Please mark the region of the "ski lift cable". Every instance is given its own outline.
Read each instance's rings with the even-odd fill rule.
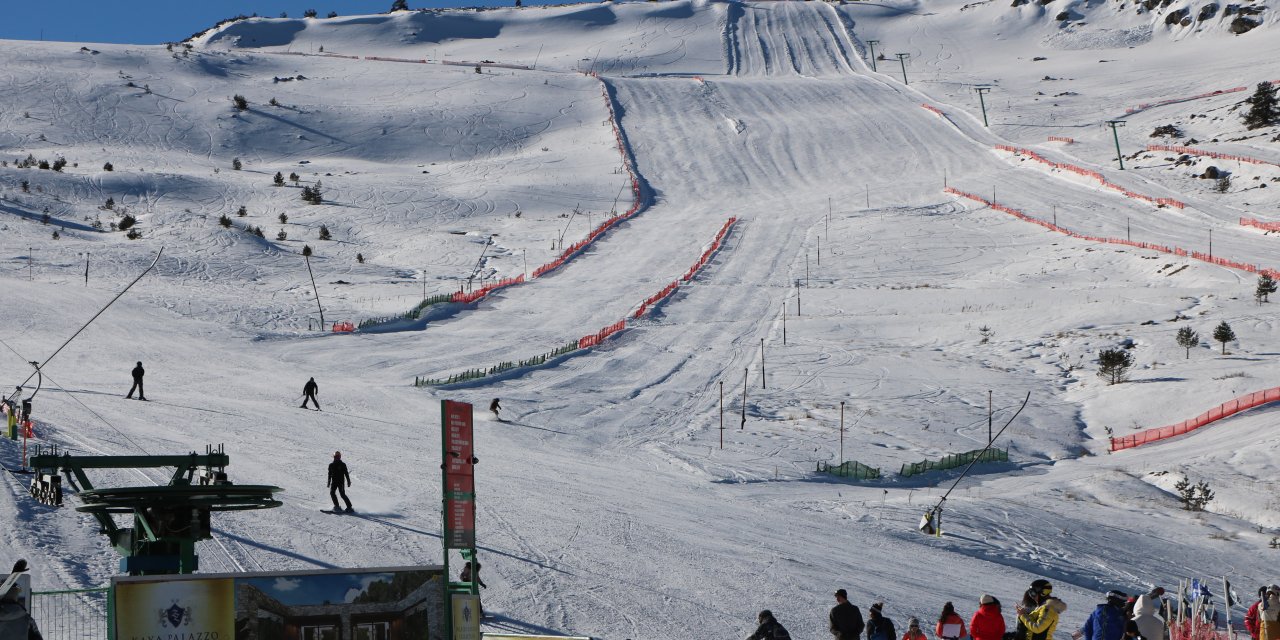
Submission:
[[[1030,392],[1028,392],[1023,402],[1016,412],[1009,419],[1006,423],[993,437],[987,445],[965,468],[961,475],[956,479],[948,490],[943,495],[935,507],[929,512],[935,512],[939,510],[949,495],[956,487],[967,475],[971,468],[981,459],[983,454],[992,447],[994,443],[1021,413],[1029,401]]]
[[[121,436],[140,452],[147,455],[152,454],[102,416],[79,400],[74,394],[66,389],[50,378],[51,385],[55,388],[63,392],[66,396]],[[148,481],[157,484],[157,482],[144,474]]]
[[[31,374],[18,386],[24,386],[40,372],[41,367],[45,366],[82,332],[148,273],[156,266],[165,248],[161,247],[152,263],[83,325],[56,350],[41,363],[35,367],[36,371]]]

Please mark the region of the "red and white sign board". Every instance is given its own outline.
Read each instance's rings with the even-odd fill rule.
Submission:
[[[470,549],[475,547],[474,467],[472,461],[474,456],[472,404],[444,400],[442,404],[442,450],[444,474],[444,545],[446,549]]]

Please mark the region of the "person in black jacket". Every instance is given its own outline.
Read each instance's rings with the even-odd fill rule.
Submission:
[[[786,629],[774,618],[770,610],[762,610],[758,615],[757,621],[759,625],[757,629],[747,640],[790,640],[790,636]]]
[[[898,640],[894,626],[891,620],[883,615],[882,611],[884,604],[880,602],[873,603],[869,610],[869,619],[865,626],[866,636],[867,640]]]
[[[830,631],[836,640],[858,640],[865,626],[862,615],[858,607],[850,603],[847,599],[847,591],[842,588],[836,591],[834,595],[838,604],[831,609],[829,617]]]
[[[13,584],[4,594],[0,594],[0,638],[7,640],[42,640],[42,636],[36,624],[29,611],[23,606],[21,589],[17,584]],[[13,567],[13,574],[25,572],[28,568],[26,560],[19,560]]]
[[[139,360],[131,372],[133,381],[133,385],[126,396],[127,399],[131,399],[135,390],[139,393],[138,399],[144,401],[146,400],[143,388],[143,379],[145,372],[141,362]]]
[[[352,504],[345,492],[345,487],[351,486],[351,481],[347,466],[341,459],[341,452],[335,452],[333,459],[328,468],[328,482],[335,512],[340,511],[337,495],[341,496],[346,505],[346,512],[353,512]]]
[[[313,402],[317,411],[320,410],[320,406],[315,396],[318,391],[318,384],[315,382],[314,377],[311,377],[304,386],[303,392],[304,394],[304,402],[302,403],[301,408],[307,408],[308,404],[308,401]]]

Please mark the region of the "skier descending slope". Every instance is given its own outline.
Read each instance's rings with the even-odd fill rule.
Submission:
[[[351,480],[347,467],[341,458],[341,452],[335,452],[333,459],[328,468],[328,482],[330,489],[330,493],[333,504],[333,512],[341,513],[337,496],[340,495],[345,503],[347,513],[353,513],[352,504],[345,492],[345,487],[351,486]]]

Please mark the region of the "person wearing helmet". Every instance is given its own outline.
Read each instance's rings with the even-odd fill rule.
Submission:
[[[1112,590],[1106,594],[1107,601],[1097,606],[1086,621],[1080,632],[1080,637],[1084,640],[1122,640],[1125,632],[1125,623],[1127,619],[1124,613],[1124,607],[1129,595],[1119,590]]]
[[[345,487],[351,486],[351,480],[348,469],[341,457],[341,452],[335,452],[333,459],[328,468],[328,483],[334,512],[341,512],[338,501],[338,495],[341,496],[346,505],[345,511],[349,513],[353,512],[352,504],[345,492]]]
[[[16,582],[16,576],[27,571],[28,567],[26,560],[19,560],[14,566],[10,576],[13,582],[0,597],[0,638],[7,640],[42,640],[42,636],[36,624],[29,611],[23,606],[21,588]],[[11,584],[7,579],[4,584]]]
[[[1022,608],[1031,613],[1041,606],[1052,594],[1052,584],[1046,579],[1037,579],[1031,583],[1030,588],[1025,592],[1021,601],[1018,606],[1019,614],[1016,629],[1016,640],[1046,640],[1045,635],[1035,635],[1028,631],[1022,620]]]
[[[786,629],[776,620],[770,610],[765,609],[759,613],[757,618],[758,628],[747,640],[790,640],[790,636]]]
[[[1061,615],[1067,608],[1064,602],[1047,594],[1044,599],[1044,603],[1034,609],[1029,609],[1021,603],[1017,606],[1019,629],[1025,629],[1026,637],[1033,638],[1037,640],[1053,640],[1053,635]],[[1024,637],[1019,635],[1020,640]]]

